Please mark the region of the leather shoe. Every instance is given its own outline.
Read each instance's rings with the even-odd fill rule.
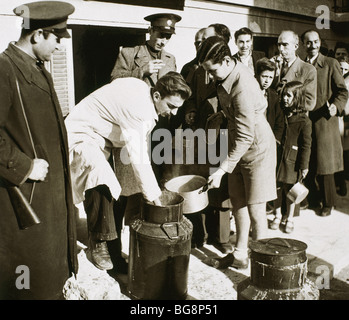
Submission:
[[[325,207],[327,206],[323,207],[321,213],[320,211],[320,216],[325,217],[330,215],[332,210],[332,207]]]
[[[248,258],[241,260],[236,259],[232,253],[229,253],[229,254],[222,258],[215,258],[211,259],[211,264],[214,268],[219,269],[225,269],[231,266],[232,267],[239,269],[244,269],[248,268]]]
[[[96,241],[90,240],[90,249],[89,247],[91,254],[91,262],[98,268],[102,270],[109,270],[113,269],[113,264],[110,257],[106,241]]]

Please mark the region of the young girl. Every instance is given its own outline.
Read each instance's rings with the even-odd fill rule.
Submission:
[[[285,226],[284,232],[291,233],[294,229],[293,219],[295,204],[290,201],[286,196],[288,192],[293,186],[297,182],[304,179],[307,175],[311,150],[311,142],[312,124],[306,113],[304,106],[304,100],[303,83],[296,81],[291,82],[286,83],[281,93],[281,104],[285,117],[285,128],[283,137],[281,142],[282,148],[282,155],[280,165],[277,176],[277,180],[282,183],[282,200],[285,208],[286,206],[286,214],[282,215],[280,211],[277,211],[276,215],[271,225],[271,229],[279,229],[280,223]]]

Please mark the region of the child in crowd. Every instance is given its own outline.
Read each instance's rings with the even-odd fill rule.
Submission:
[[[295,203],[288,199],[286,195],[295,183],[304,179],[308,173],[312,138],[311,139],[312,128],[312,124],[306,113],[304,106],[304,102],[303,83],[295,80],[285,84],[281,92],[281,106],[284,112],[285,126],[283,137],[281,141],[282,149],[282,154],[277,176],[277,180],[282,183],[282,200],[286,208],[286,214],[282,214],[278,210],[274,219],[271,224],[270,228],[275,230],[279,228],[280,224],[286,228],[284,230],[287,234],[293,232],[294,228],[293,216],[294,216]]]
[[[278,93],[273,89],[272,90],[271,86],[275,77],[276,67],[275,63],[265,57],[257,61],[256,66],[256,78],[265,97],[267,101],[267,108],[265,111],[265,115],[270,126],[274,134],[277,147],[277,163],[276,170],[277,170],[280,162],[281,150],[281,146],[280,144],[284,129],[284,115],[282,110],[280,106]],[[279,185],[277,187],[277,199],[273,201],[268,202],[266,206],[266,212],[270,213],[274,211],[281,210],[281,189]]]

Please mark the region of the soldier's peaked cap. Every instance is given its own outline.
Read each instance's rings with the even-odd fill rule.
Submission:
[[[46,30],[54,34],[59,37],[69,38],[70,36],[67,30],[67,20],[69,15],[73,13],[75,9],[74,6],[66,2],[58,1],[38,1],[20,5],[13,10],[16,15],[23,18],[23,23],[22,27],[25,28],[32,29],[30,30],[41,29]]]
[[[151,26],[155,29],[165,33],[171,33],[171,34],[175,33],[175,24],[181,20],[181,17],[178,15],[170,13],[158,13],[160,14],[156,14],[150,15],[144,18],[146,20],[151,22]]]

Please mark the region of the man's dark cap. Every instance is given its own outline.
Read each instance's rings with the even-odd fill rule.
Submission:
[[[17,7],[13,10],[16,15],[23,18],[23,23],[22,27],[27,28],[32,30],[41,29],[48,31],[54,34],[58,37],[65,38],[71,38],[67,30],[67,20],[69,15],[73,13],[75,9],[74,6],[66,2],[58,1],[39,1],[21,5]]]
[[[182,18],[178,15],[170,13],[159,13],[161,14],[156,14],[150,15],[144,18],[146,20],[151,22],[151,26],[156,30],[165,33],[175,34],[175,23],[179,22]]]

